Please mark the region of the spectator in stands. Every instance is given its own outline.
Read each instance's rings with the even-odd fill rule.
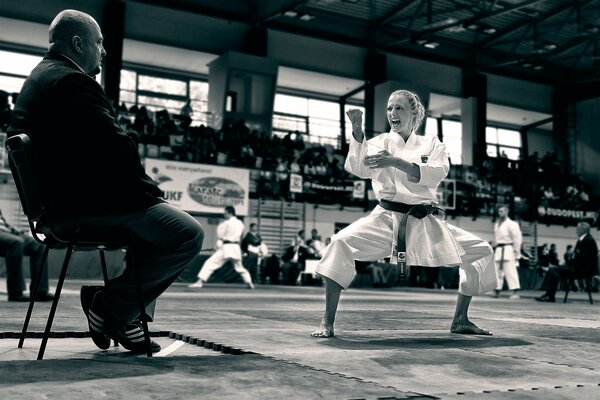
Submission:
[[[548,263],[550,267],[555,267],[559,266],[560,263],[556,245],[557,244],[553,243],[550,246],[548,253]]]
[[[9,122],[11,111],[9,100],[9,93],[3,90],[0,90],[0,131],[3,131],[5,129]]]
[[[311,240],[312,238],[311,246],[313,249],[316,257],[319,259],[323,256],[323,253],[325,249],[325,246],[321,240],[321,236],[319,234],[317,229],[312,229],[311,232]]]
[[[524,243],[522,243],[521,246],[521,256],[519,260],[519,267],[522,268],[529,268],[531,260],[533,259],[533,255],[528,251]]]
[[[575,255],[574,250],[572,245],[568,245],[564,254],[564,262],[565,268],[572,270],[574,267],[574,261]],[[575,292],[579,291],[579,287],[577,285],[575,281],[574,281],[570,289]]]
[[[459,265],[461,269],[461,280],[455,314],[451,327],[451,332],[465,334],[491,334],[469,321],[467,314],[471,297],[495,289],[496,283],[493,262],[493,252],[488,243],[469,233],[444,222],[434,216],[435,208],[425,206],[437,203],[436,188],[448,173],[449,167],[445,145],[435,136],[419,136],[416,132],[425,115],[425,109],[416,94],[406,90],[399,90],[390,95],[387,105],[387,117],[392,130],[366,141],[362,126],[362,112],[357,109],[348,110],[347,114],[352,124],[352,136],[345,166],[348,171],[363,179],[371,179],[375,194],[380,203],[370,215],[354,222],[334,236],[317,268],[317,273],[326,280],[326,299],[325,312],[318,329],[312,333],[313,337],[330,337],[334,335],[334,322],[341,291],[349,286],[355,274],[355,260],[366,261],[390,256],[402,266],[417,265],[436,267],[442,265]],[[420,218],[402,218],[417,210]]]
[[[299,275],[305,268],[305,261],[310,257],[310,253],[303,239],[296,239],[292,245],[287,248],[281,259],[283,263],[282,268],[282,280],[284,285],[295,285]]]
[[[520,252],[522,241],[522,234],[518,223],[509,218],[508,212],[509,212],[507,205],[502,205],[498,207],[498,219],[494,225],[495,243],[495,268],[497,280],[497,284],[494,295],[498,298],[503,287],[505,277],[509,289],[514,292],[508,299],[520,299],[517,293],[520,289],[520,283],[517,269],[518,261],[521,256]]]
[[[81,227],[127,231],[134,239],[129,249],[139,269],[144,300],[148,306],[169,287],[200,251],[203,238],[202,228],[195,218],[162,200],[164,194],[144,171],[135,143],[121,129],[106,94],[93,77],[99,73],[102,60],[106,54],[99,25],[90,15],[74,10],[63,10],[54,18],[49,29],[49,50],[24,83],[11,118],[9,135],[25,132],[29,135],[35,155],[34,168],[39,175],[40,189],[46,201],[48,217],[57,231],[72,231]],[[108,349],[112,338],[131,351],[146,352],[146,344],[138,339],[142,334],[134,272],[127,267],[122,275],[113,279],[104,288],[82,287],[81,299],[93,341],[99,348]],[[151,341],[151,351],[160,351],[160,345]]]
[[[261,249],[262,239],[258,231],[258,227],[256,223],[251,223],[248,232],[244,237],[242,241],[241,247],[243,254],[243,266],[251,274],[252,281],[256,282],[258,277],[257,270]]]
[[[265,256],[261,265],[260,276],[261,283],[280,284],[281,265],[279,257],[275,254],[270,254],[272,255]]]
[[[587,222],[579,222],[576,231],[578,238],[575,248],[572,266],[556,266],[549,269],[547,275],[547,291],[541,296],[536,298],[537,301],[546,302],[555,302],[555,295],[561,278],[573,278],[577,279],[590,278],[598,273],[598,248],[595,240],[590,233],[590,224]]]
[[[28,302],[30,298],[22,294],[25,289],[25,283],[23,271],[23,256],[26,255],[30,257],[30,274],[31,278],[30,291],[33,286],[34,281],[39,275],[41,267],[44,270],[38,290],[36,301],[49,301],[53,300],[54,296],[48,293],[49,288],[48,281],[48,270],[47,263],[42,266],[42,260],[45,247],[34,239],[29,232],[18,229],[9,224],[5,219],[0,209],[0,250],[5,258],[6,266],[8,301],[15,302]]]
[[[225,220],[218,225],[217,230],[217,239],[216,251],[206,260],[201,268],[196,282],[187,286],[193,288],[202,288],[216,270],[224,266],[226,263],[231,262],[236,272],[239,273],[249,289],[255,289],[249,272],[242,266],[242,256],[240,244],[245,227],[242,221],[237,218],[234,206],[226,206],[224,210],[224,216]]]

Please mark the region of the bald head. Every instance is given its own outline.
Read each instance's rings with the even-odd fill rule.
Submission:
[[[579,236],[581,236],[589,233],[591,228],[591,226],[588,222],[584,221],[582,221],[577,224],[576,233]]]
[[[95,75],[100,72],[100,66],[102,59],[106,54],[103,45],[103,38],[98,23],[90,15],[80,11],[67,9],[62,11],[55,17],[50,26],[49,31],[49,49],[63,54],[75,61],[88,75]]]

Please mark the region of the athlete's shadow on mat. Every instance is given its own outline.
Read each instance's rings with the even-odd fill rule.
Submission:
[[[506,338],[494,336],[468,336],[449,334],[449,337],[419,337],[380,339],[371,339],[357,337],[353,338],[341,338],[337,336],[321,342],[328,347],[350,350],[363,350],[365,349],[374,350],[393,349],[391,348],[404,349],[470,348],[504,347],[525,346],[533,344],[525,340],[514,338]]]

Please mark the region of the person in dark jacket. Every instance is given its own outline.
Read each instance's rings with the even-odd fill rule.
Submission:
[[[598,273],[598,248],[595,240],[590,233],[590,224],[587,222],[579,222],[576,231],[579,238],[575,246],[574,255],[571,266],[567,265],[556,267],[551,267],[547,273],[547,289],[544,295],[536,298],[537,301],[548,302],[555,302],[555,295],[561,278],[573,278],[577,279],[590,278]]]
[[[39,275],[40,269],[42,269],[42,262],[45,246],[38,242],[26,231],[16,228],[8,223],[0,211],[0,250],[5,258],[6,267],[7,283],[8,301],[17,302],[27,302],[31,299],[24,295],[25,285],[23,266],[23,256],[26,255],[30,257],[30,270],[31,282],[30,289],[34,286],[34,281]],[[36,298],[36,301],[52,301],[55,297],[48,292],[48,267],[45,263]]]
[[[129,249],[141,273],[143,295],[147,306],[151,305],[200,252],[204,232],[198,221],[186,213],[168,204],[162,199],[163,193],[145,172],[135,144],[119,125],[109,99],[94,77],[99,73],[102,60],[106,54],[99,25],[90,15],[74,10],[63,10],[53,20],[49,29],[49,51],[25,81],[14,108],[8,130],[9,136],[25,132],[30,137],[36,162],[34,166],[42,195],[47,206],[48,222],[59,232],[67,232],[81,227],[127,230],[135,239]],[[105,288],[82,287],[81,298],[94,343],[102,349],[110,347],[110,338],[114,338],[126,348],[135,352],[145,352],[145,345],[141,333],[134,272],[126,269],[122,275],[111,280]],[[160,351],[160,346],[152,341],[152,351]]]

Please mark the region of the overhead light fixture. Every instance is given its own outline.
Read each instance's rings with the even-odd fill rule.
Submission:
[[[548,40],[545,40],[543,44],[543,48],[548,51],[550,51],[555,50],[558,46],[557,44]]]
[[[497,29],[487,24],[476,22],[468,22],[468,23],[461,24],[463,28],[468,30],[475,31],[479,33],[483,33],[489,35],[495,34],[497,31]]]
[[[283,13],[283,15],[290,18],[294,18],[299,19],[303,21],[309,21],[315,18],[315,16],[305,12],[299,12],[295,10],[289,10]]]
[[[558,48],[557,44],[549,40],[544,40],[543,42],[539,43],[535,43],[532,52],[538,54],[549,52],[554,50]]]
[[[489,26],[484,26],[486,27],[482,27],[482,32],[489,35],[495,34],[497,31],[497,29],[493,27]]]
[[[429,49],[437,49],[435,48],[439,47],[439,42],[433,41],[428,41],[424,44],[424,48],[425,47]]]
[[[315,18],[316,17],[310,14],[306,13],[300,15],[299,19],[303,21],[309,21]]]
[[[528,69],[532,69],[538,71],[543,70],[544,66],[538,61],[532,60],[523,60],[518,63],[520,67]]]
[[[429,49],[436,49],[440,44],[439,42],[429,39],[418,39],[414,42],[417,44]]]

